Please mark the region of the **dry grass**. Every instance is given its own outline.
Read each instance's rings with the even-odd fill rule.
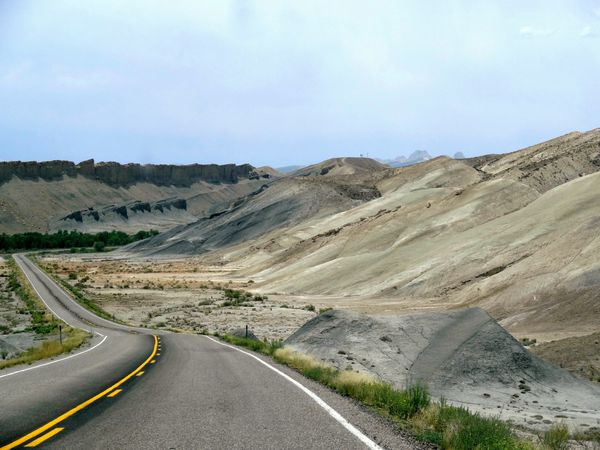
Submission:
[[[280,348],[275,351],[273,356],[278,362],[283,362],[290,367],[300,371],[320,369],[328,370],[327,369],[333,370],[332,366],[326,364],[319,360],[308,355],[299,353],[294,351],[288,347],[289,348]]]
[[[0,370],[20,364],[31,364],[36,361],[57,356],[63,353],[68,353],[79,347],[90,337],[89,333],[81,330],[68,327],[64,331],[65,337],[62,344],[57,340],[48,340],[43,342],[40,346],[32,348],[9,360],[0,361]]]

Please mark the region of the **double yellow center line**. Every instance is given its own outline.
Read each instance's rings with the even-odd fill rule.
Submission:
[[[27,445],[33,447],[48,439],[63,430],[63,428],[52,428],[101,398],[109,394],[131,378],[137,375],[157,354],[159,342],[157,336],[153,336],[154,340],[153,350],[149,357],[139,366],[134,370],[116,383],[111,386],[100,393],[76,406],[53,420],[40,427],[28,434],[0,448],[0,450],[9,450],[21,445],[37,437],[43,433],[48,432],[44,435]],[[49,432],[46,431],[53,429]]]

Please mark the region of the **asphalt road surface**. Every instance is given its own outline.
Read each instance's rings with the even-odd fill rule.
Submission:
[[[75,302],[27,258],[16,254],[15,259],[49,309],[71,325],[89,330],[95,335],[90,344],[76,353],[0,371],[0,450],[27,447],[69,449],[311,449],[415,448],[411,441],[394,432],[388,424],[358,405],[261,356],[222,343],[206,336],[175,334],[151,335],[157,331],[127,327],[99,318]]]

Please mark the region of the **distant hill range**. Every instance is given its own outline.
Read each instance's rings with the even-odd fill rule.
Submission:
[[[380,159],[376,158],[376,160],[382,163],[394,168],[405,167],[420,163],[432,159],[432,157],[427,151],[421,150],[416,150],[407,157],[402,155],[397,157],[393,159]],[[462,152],[455,152],[453,159],[464,159],[465,157]]]
[[[288,166],[278,167],[274,169],[281,173],[291,173],[296,171],[300,169],[305,166],[299,165],[290,165]]]

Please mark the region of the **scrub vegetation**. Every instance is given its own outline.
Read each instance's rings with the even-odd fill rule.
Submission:
[[[99,305],[86,296],[82,289],[85,282],[84,278],[73,285],[63,279],[56,274],[51,266],[46,264],[40,264],[39,261],[32,257],[31,259],[55,281],[68,292],[69,292],[76,301],[84,307],[100,317],[118,322],[112,315],[107,312]],[[74,281],[78,278],[77,273],[71,271],[68,278]]]
[[[120,231],[106,231],[93,234],[74,231],[60,231],[50,234],[35,232],[18,233],[10,235],[4,233],[0,234],[0,251],[55,249],[71,249],[75,253],[80,248],[93,247],[97,251],[102,251],[107,246],[119,246],[124,245],[154,236],[159,233],[154,230],[148,231],[140,231],[134,234],[130,235]]]

